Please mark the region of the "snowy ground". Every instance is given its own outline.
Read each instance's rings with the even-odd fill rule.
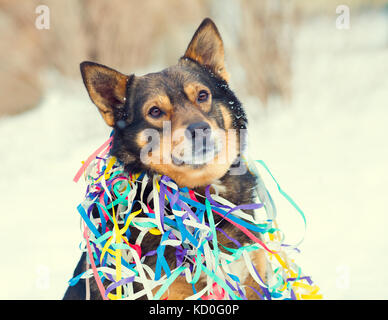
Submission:
[[[254,158],[264,160],[283,187],[305,211],[309,224],[297,261],[321,288],[326,299],[388,299],[388,294],[384,289],[388,283],[384,270],[388,268],[388,243],[384,235],[388,220],[385,187],[388,182],[387,106],[388,88],[388,16],[371,13],[358,17],[352,17],[350,29],[341,31],[335,28],[335,18],[314,20],[301,26],[296,41],[294,68],[294,99],[291,106],[280,106],[275,102],[264,112],[253,99],[245,99],[251,122],[251,151]],[[2,222],[0,228],[0,250],[2,254],[0,271],[3,276],[0,299],[61,299],[79,255],[78,245],[81,239],[76,205],[81,201],[84,193],[84,184],[73,184],[72,179],[82,160],[106,140],[109,131],[90,102],[81,82],[73,84],[58,79],[38,108],[21,115],[0,120],[0,148],[1,152],[0,185]],[[267,178],[267,183],[278,205],[280,226],[285,231],[287,243],[296,243],[303,235],[303,223],[294,210],[278,197],[274,184]]]

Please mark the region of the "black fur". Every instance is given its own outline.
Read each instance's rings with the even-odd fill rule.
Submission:
[[[115,122],[114,127],[113,146],[110,154],[115,156],[125,164],[125,169],[129,172],[136,172],[145,171],[150,175],[157,173],[140,161],[140,147],[136,141],[137,134],[145,128],[153,126],[148,123],[142,112],[142,106],[156,90],[161,91],[168,96],[173,106],[184,105],[187,99],[183,89],[185,83],[192,81],[201,83],[210,89],[212,97],[212,105],[206,116],[216,121],[219,128],[225,129],[225,122],[220,110],[220,106],[226,107],[232,118],[232,125],[234,129],[247,129],[247,117],[240,102],[231,89],[226,81],[215,73],[209,67],[205,66],[190,58],[183,57],[176,66],[171,67],[159,72],[140,77],[130,76],[127,83],[125,101],[124,105],[113,109]],[[254,200],[253,191],[256,184],[256,178],[246,169],[244,174],[238,175],[231,175],[229,171],[219,179],[221,184],[226,189],[221,195],[236,205],[250,203]],[[218,216],[213,216],[216,223],[221,221],[220,227],[232,237],[238,240],[242,244],[252,241],[232,225]],[[85,280],[80,280],[76,286],[68,288],[63,299],[85,299]],[[156,249],[161,239],[152,235],[147,235],[142,242],[142,252],[148,252]],[[86,269],[86,255],[83,254],[74,273],[75,276]],[[173,268],[175,264],[175,249],[166,248],[166,258]],[[91,299],[101,299],[96,283],[91,279]],[[156,256],[146,257],[145,263],[152,267],[156,265]],[[223,239],[223,244],[233,248],[235,244],[220,234],[218,238]],[[199,194],[204,194],[205,186],[194,188]],[[136,230],[131,235],[130,242],[134,242],[137,236]],[[155,125],[154,129],[162,130]],[[244,162],[239,164],[244,166]]]

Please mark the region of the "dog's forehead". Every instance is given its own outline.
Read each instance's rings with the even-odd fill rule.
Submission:
[[[200,78],[198,74],[195,70],[191,70],[187,68],[178,65],[161,70],[163,71],[157,72],[149,73],[143,76],[137,77],[137,88],[141,90],[145,93],[155,93],[171,95],[179,94],[184,88],[187,85],[194,82],[201,82]]]

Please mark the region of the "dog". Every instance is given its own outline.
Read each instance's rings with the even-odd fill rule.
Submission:
[[[120,161],[128,172],[146,172],[150,175],[157,174],[169,176],[180,187],[188,187],[200,194],[205,194],[205,186],[216,185],[221,196],[236,205],[253,203],[254,199],[254,191],[257,182],[255,177],[246,167],[245,161],[240,161],[245,144],[241,132],[247,129],[247,117],[241,104],[229,86],[229,75],[225,68],[223,42],[215,23],[206,17],[197,29],[184,54],[175,65],[158,72],[139,76],[123,74],[106,66],[91,62],[83,62],[80,66],[82,77],[90,98],[97,108],[106,124],[114,129],[112,149],[110,153]],[[169,288],[168,299],[180,300],[192,295],[192,286],[186,282],[184,277],[178,277]],[[214,216],[215,223],[219,223],[228,235],[236,239],[242,244],[251,244],[252,240],[231,224],[219,217]],[[85,280],[81,279],[75,286],[69,286],[63,299],[85,299]],[[262,279],[266,279],[266,260],[263,250],[256,250],[251,258]],[[142,244],[142,252],[155,250],[160,241],[157,236],[144,237]],[[243,284],[261,290],[247,270],[239,270]],[[90,278],[90,299],[102,299],[95,282]],[[158,133],[160,138],[152,143],[152,156],[149,151],[147,129]],[[86,270],[86,256],[84,252],[74,272],[75,276]],[[237,246],[220,232],[217,236],[220,243],[232,248]],[[166,247],[165,258],[175,268],[175,253]],[[145,263],[155,270],[156,256],[146,257]],[[247,290],[247,299],[257,299],[257,295],[251,290]],[[177,132],[181,132],[177,142],[169,137]],[[198,286],[205,287],[204,279],[200,278]],[[223,133],[224,143],[220,144],[218,140]],[[194,140],[203,143],[194,147]],[[231,172],[238,168],[238,174]],[[236,262],[236,270],[240,267]]]

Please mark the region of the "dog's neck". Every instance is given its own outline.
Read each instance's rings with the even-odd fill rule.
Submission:
[[[239,175],[233,175],[229,172],[219,179],[213,181],[211,185],[217,189],[219,195],[232,203],[236,205],[252,203],[254,200],[254,193],[253,191],[257,184],[256,177],[247,170],[245,174]],[[206,187],[208,186],[201,186],[193,189],[198,193],[205,196]],[[214,188],[209,191],[215,192]]]

